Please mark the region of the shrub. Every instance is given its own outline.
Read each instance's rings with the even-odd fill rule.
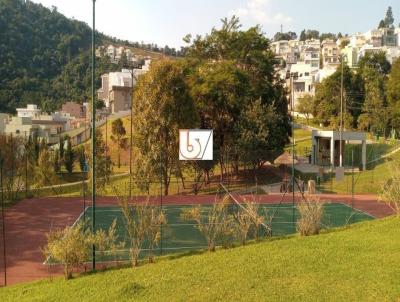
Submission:
[[[128,198],[125,197],[120,200],[120,204],[123,214],[125,225],[126,230],[129,242],[129,255],[132,266],[135,267],[139,265],[139,256],[144,242],[146,237],[148,225],[147,210],[147,205],[132,205],[128,203]]]
[[[68,226],[62,229],[51,231],[47,234],[47,244],[44,248],[44,254],[47,259],[51,259],[63,265],[64,267],[64,275],[66,279],[70,279],[72,276],[72,270],[83,266],[85,262],[89,260],[92,243],[91,237],[85,234],[82,223],[75,226]]]
[[[102,229],[98,229],[92,238],[92,242],[95,246],[100,255],[100,262],[104,261],[104,257],[106,252],[111,252],[116,263],[117,263],[117,253],[118,249],[123,248],[126,243],[122,241],[118,241],[119,237],[116,233],[116,225],[117,221],[115,218],[107,231]]]
[[[149,262],[152,263],[154,262],[154,250],[158,245],[161,239],[161,225],[166,224],[167,222],[166,217],[163,211],[157,206],[149,205],[147,201],[146,209],[147,207],[147,220],[146,226],[147,224],[146,232],[147,238],[149,242],[149,251],[150,249],[149,258]]]
[[[201,206],[197,206],[192,208],[183,210],[181,217],[183,220],[190,221],[194,221],[197,225],[198,230],[202,233],[205,238],[207,242],[208,251],[215,251],[217,240],[223,238],[222,241],[224,241],[224,236],[229,235],[230,237],[230,232],[227,231],[227,229],[231,224],[226,221],[232,219],[232,216],[228,215],[227,210],[227,203],[223,202],[218,202],[216,201],[213,206],[208,212],[207,215],[203,215],[204,210]]]
[[[317,199],[307,198],[297,206],[301,218],[297,222],[297,229],[301,236],[307,236],[319,234],[321,227],[321,223],[323,215],[323,203]]]
[[[383,186],[381,191],[379,200],[387,204],[396,214],[396,215],[400,215],[400,171],[399,162],[390,163],[389,172],[391,176],[390,180]]]

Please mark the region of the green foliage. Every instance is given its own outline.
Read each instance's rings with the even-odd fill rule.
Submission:
[[[365,68],[369,67],[374,69],[378,72],[386,75],[390,72],[391,68],[391,66],[386,57],[386,56],[385,52],[381,52],[377,53],[367,53],[362,57],[360,59],[358,63],[358,64],[359,69],[361,74]]]
[[[80,147],[78,151],[78,155],[79,165],[81,172],[85,172],[86,164],[86,158],[85,151],[84,147]]]
[[[246,109],[242,111],[237,124],[237,145],[239,150],[240,156],[244,163],[250,164],[254,171],[254,177],[257,184],[257,175],[256,170],[262,167],[264,163],[268,161],[273,162],[274,159],[282,153],[286,142],[280,138],[286,135],[284,127],[277,127],[280,117],[272,105],[262,105],[260,99],[248,105]]]
[[[59,152],[55,152],[54,157],[54,161],[53,166],[54,164],[54,170],[56,174],[60,173],[61,169],[61,165],[59,156]]]
[[[389,6],[386,13],[384,20],[385,27],[388,28],[394,27],[393,26],[394,20],[392,8],[393,7]]]
[[[66,279],[70,279],[72,276],[72,270],[82,267],[87,260],[88,262],[90,255],[90,248],[93,242],[91,237],[84,231],[84,226],[80,224],[73,226],[68,226],[60,230],[52,230],[47,235],[47,243],[44,249],[44,254],[47,260],[51,259],[53,261],[60,263],[64,266],[64,275]]]
[[[388,109],[385,102],[384,79],[380,73],[374,69],[370,67],[365,67],[362,74],[365,80],[365,98],[364,103],[362,109],[363,113],[359,116],[359,128],[365,130],[371,131],[375,133],[378,132],[385,134],[386,129],[389,121],[389,114]]]
[[[396,129],[400,129],[400,59],[397,59],[392,66],[391,72],[388,79],[386,87],[386,92],[387,96],[388,104],[390,108],[391,118],[391,126]]]
[[[398,159],[397,161],[390,163],[388,171],[390,173],[390,177],[388,181],[382,185],[380,192],[380,201],[386,203],[399,217],[400,213],[400,171]]]
[[[285,33],[277,32],[274,36],[274,41],[289,40],[293,40],[297,39],[297,34],[294,32],[288,31],[290,32]]]
[[[51,160],[50,154],[46,147],[40,151],[38,162],[35,173],[35,183],[37,187],[50,186],[55,185],[57,178],[56,174],[55,174],[53,162]]]
[[[96,166],[95,174],[96,178],[96,191],[103,192],[109,180],[111,173],[111,168],[112,163],[103,137],[102,133],[100,129],[96,129],[96,143],[95,148],[96,152],[95,156]],[[93,174],[92,163],[90,159],[90,166],[89,177],[90,183],[92,178],[91,174]],[[91,150],[91,146],[87,146],[86,154],[90,154]],[[91,188],[91,183],[89,187]]]
[[[179,170],[180,163],[178,159],[178,133],[179,129],[189,129],[195,125],[197,118],[194,105],[190,96],[186,80],[187,73],[186,68],[182,62],[165,60],[151,65],[150,71],[145,75],[139,78],[135,92],[134,112],[135,112],[133,124],[141,126],[134,128],[134,139],[136,148],[136,153],[134,157],[136,170],[135,173],[148,179],[154,177],[162,177],[164,192],[167,196],[171,176]]]
[[[67,146],[64,157],[64,164],[66,169],[69,174],[72,174],[75,160],[75,153],[72,147],[71,139],[69,138],[67,138]]]
[[[301,32],[300,37],[300,41],[305,41],[311,39],[319,39],[320,35],[319,31],[315,30],[308,30],[306,31],[305,29]]]
[[[306,95],[298,99],[298,104],[297,102],[296,108],[297,112],[298,112],[304,115],[306,119],[307,123],[308,123],[310,116],[315,112],[313,98],[311,95]]]
[[[111,140],[117,144],[118,151],[118,168],[120,168],[121,164],[121,148],[124,149],[126,148],[126,138],[125,140],[126,131],[120,118],[118,118],[112,122],[112,133]]]

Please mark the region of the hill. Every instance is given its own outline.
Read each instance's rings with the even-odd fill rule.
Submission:
[[[91,60],[90,54],[91,44],[91,29],[86,23],[68,18],[58,12],[56,8],[50,9],[30,1],[12,0],[0,0],[0,112],[15,112],[16,107],[24,106],[28,103],[39,104],[44,111],[51,111],[59,108],[64,101],[71,100],[82,102],[90,96],[91,74],[90,70]],[[100,74],[120,69],[122,67],[112,63],[106,58],[98,60],[96,86],[100,86]],[[97,45],[113,44],[133,47],[138,45],[107,36],[96,31]],[[149,51],[145,49],[137,49],[140,54],[154,57],[154,51]]]
[[[51,282],[43,281],[0,289],[0,301],[125,301],[129,300],[142,301],[375,301],[379,300],[392,301],[400,298],[400,272],[398,265],[400,242],[398,231],[400,224],[400,218],[390,218],[371,222],[361,223],[344,230],[340,230],[316,236],[302,238],[298,237],[251,245],[239,248],[167,260],[161,260],[152,265],[144,265],[136,269],[129,268],[90,274],[68,281],[57,279]]]

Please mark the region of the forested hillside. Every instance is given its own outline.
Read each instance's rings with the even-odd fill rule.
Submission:
[[[58,12],[56,8],[49,9],[39,4],[21,0],[0,0],[0,112],[14,112],[16,107],[23,106],[30,102],[40,105],[42,109],[49,111],[59,108],[64,101],[71,100],[82,102],[90,96],[91,73],[90,69],[91,61],[91,29],[86,23],[67,18]],[[100,74],[119,69],[122,67],[115,64],[111,64],[108,58],[102,58],[97,61],[97,85],[100,86]],[[119,44],[115,38],[108,37],[100,33],[96,33],[98,45],[109,43]]]

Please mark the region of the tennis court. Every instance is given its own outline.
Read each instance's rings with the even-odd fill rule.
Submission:
[[[198,229],[197,224],[193,221],[184,220],[181,216],[184,210],[194,206],[185,204],[187,205],[164,205],[162,209],[166,217],[167,224],[160,225],[161,237],[159,245],[153,252],[156,255],[163,255],[181,252],[186,252],[202,250],[207,248],[206,240]],[[272,236],[283,236],[292,234],[296,232],[296,221],[299,216],[296,206],[286,203],[278,204],[259,204],[259,214],[269,217],[269,224],[272,230]],[[327,229],[342,226],[353,223],[375,219],[372,216],[359,210],[355,209],[344,203],[335,202],[324,204],[323,228]],[[117,228],[118,240],[125,241],[125,248],[118,251],[118,260],[123,261],[128,260],[128,254],[127,235],[125,229],[124,219],[122,210],[116,206],[104,206],[96,208],[96,229],[104,229],[106,232],[115,219],[117,222]],[[90,229],[93,207],[88,207],[78,218],[77,223],[83,223]],[[201,212],[205,219],[212,208],[212,205],[201,205]],[[144,242],[144,244],[141,256],[144,257],[149,253],[148,243]],[[106,255],[101,259],[95,259],[100,262],[113,260],[110,255]],[[262,229],[260,235],[264,235]],[[217,240],[217,245],[221,245]]]

